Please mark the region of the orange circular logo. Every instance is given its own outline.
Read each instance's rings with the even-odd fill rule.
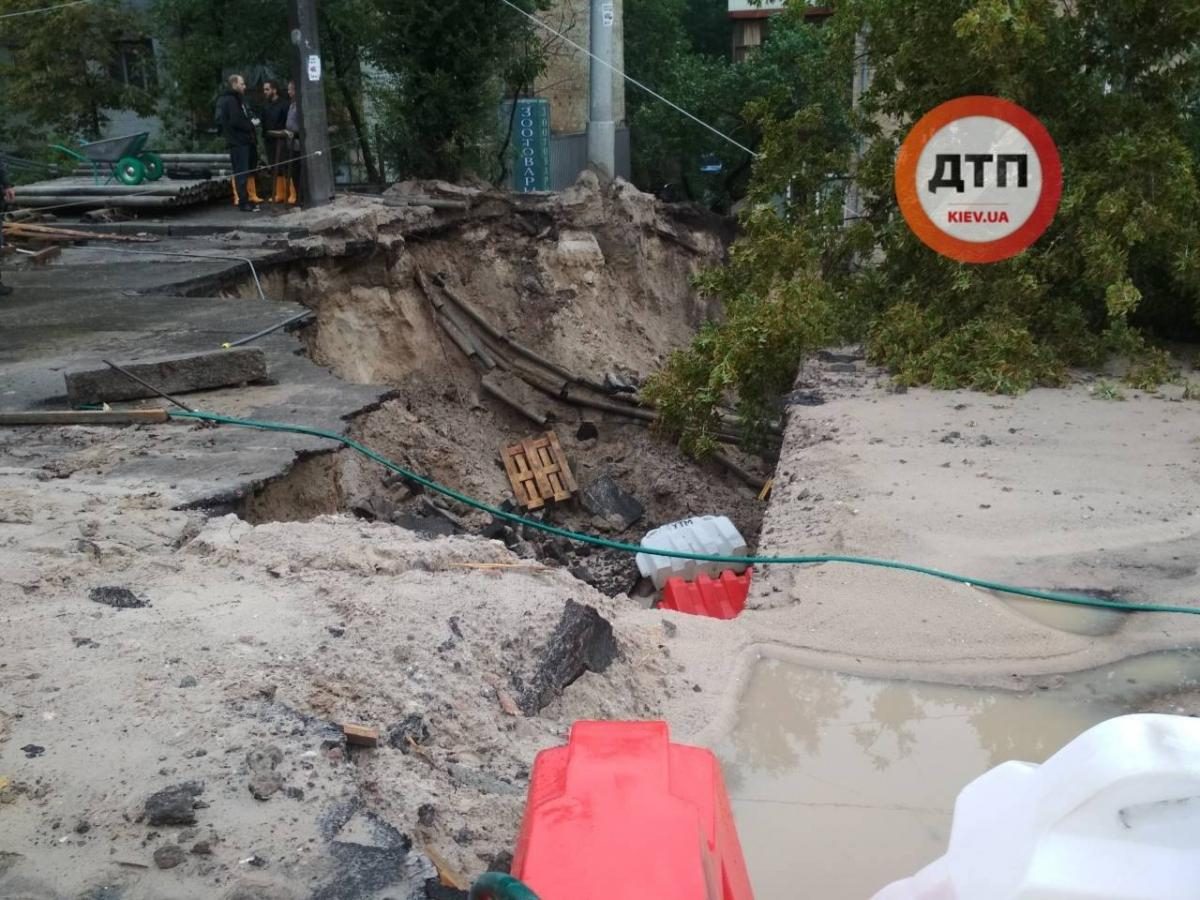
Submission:
[[[1022,107],[997,97],[969,96],[943,103],[919,119],[901,146],[895,169],[895,188],[901,212],[913,232],[932,250],[962,262],[987,263],[1007,259],[1024,251],[1046,231],[1057,210],[1062,190],[1061,160],[1053,140],[1042,124]]]

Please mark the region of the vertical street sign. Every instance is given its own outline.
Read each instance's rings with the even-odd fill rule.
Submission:
[[[512,101],[505,102],[501,108],[501,135],[507,134],[510,122],[512,126],[510,154],[510,163],[512,167],[511,186],[517,192],[549,191],[550,187],[550,100],[537,98],[522,98],[516,102],[515,116]]]

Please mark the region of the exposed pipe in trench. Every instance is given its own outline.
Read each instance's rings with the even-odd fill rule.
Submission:
[[[452,292],[441,277],[435,275],[433,280],[460,309],[464,312],[494,341],[525,356],[527,361],[508,360],[498,351],[494,361],[487,358],[481,342],[471,336],[470,329],[462,326],[449,315],[446,304],[439,299],[422,269],[418,265],[415,269],[415,281],[433,308],[435,320],[469,359],[477,362],[487,371],[499,366],[527,385],[558,401],[633,419],[645,425],[652,425],[658,418],[655,412],[629,404],[616,403],[570,393],[572,385],[581,385],[602,391],[595,383],[579,377],[508,338],[491,325],[469,302]],[[548,421],[546,417],[530,409],[499,386],[485,377],[480,381],[483,391],[498,399],[541,427],[545,427]],[[760,489],[764,481],[721,452],[715,452],[711,457],[750,487]],[[528,364],[532,362],[564,380],[557,385],[547,379],[545,373]],[[738,435],[720,431],[716,437],[725,442],[737,445]]]

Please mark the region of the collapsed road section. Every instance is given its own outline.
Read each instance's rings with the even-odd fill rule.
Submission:
[[[514,526],[445,500],[312,436],[171,422],[125,426],[62,425],[0,430],[0,567],[4,596],[0,768],[0,894],[23,897],[458,897],[480,870],[507,866],[534,754],[561,741],[578,718],[655,718],[696,696],[665,641],[661,615],[628,596],[640,579],[633,560]],[[707,217],[667,210],[622,183],[607,190],[586,177],[572,192],[530,200],[443,185],[406,185],[381,198],[348,198],[332,208],[277,218],[275,229],[159,239],[144,267],[96,245],[68,246],[51,265],[12,274],[21,293],[1,313],[5,406],[61,415],[68,398],[148,412],[172,406],[161,398],[135,399],[108,360],[195,408],[346,433],[464,493],[552,522],[633,542],[655,525],[718,509],[756,536],[769,463],[729,450],[728,464],[688,462],[656,435],[636,393],[643,379],[713,311],[690,287],[691,274],[722,257],[724,242]],[[505,460],[537,464],[550,436],[572,478],[568,499],[521,503]],[[242,368],[196,362],[262,331]]]

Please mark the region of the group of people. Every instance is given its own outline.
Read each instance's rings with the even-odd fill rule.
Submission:
[[[265,104],[261,116],[246,104],[246,79],[236,74],[229,77],[227,86],[218,101],[216,117],[229,150],[233,175],[234,202],[242,212],[256,212],[262,200],[258,193],[257,179],[260,171],[267,171],[271,177],[271,202],[297,204],[300,168],[299,114],[295,99],[295,82],[288,82],[287,97],[283,97],[277,81],[271,80],[264,82],[263,89]],[[267,157],[265,165],[260,166],[258,151],[260,126],[263,134]]]

